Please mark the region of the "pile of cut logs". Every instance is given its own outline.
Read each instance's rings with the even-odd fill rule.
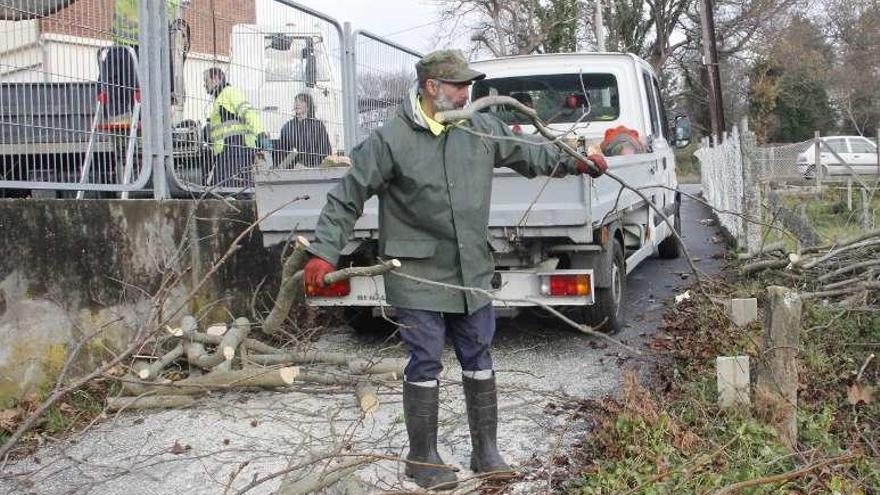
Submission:
[[[255,326],[246,318],[236,318],[230,327],[224,324],[213,325],[201,330],[195,317],[188,315],[182,318],[180,327],[166,327],[166,334],[159,338],[158,348],[167,349],[162,355],[150,360],[135,360],[130,373],[123,380],[123,387],[128,396],[108,398],[108,408],[112,410],[181,407],[190,406],[198,396],[214,391],[237,389],[284,389],[299,383],[353,386],[358,405],[364,413],[373,413],[379,407],[378,388],[383,382],[400,380],[405,363],[403,359],[358,357],[336,352],[324,352],[314,349],[283,349],[274,347],[250,336]],[[306,239],[299,238],[291,254],[284,263],[281,283],[275,305],[261,327],[262,332],[269,334],[278,333],[293,304],[304,300],[302,268],[308,258]],[[329,284],[355,276],[370,276],[386,273],[401,266],[396,259],[375,266],[348,268],[327,275],[324,282]],[[188,370],[187,377],[175,381],[164,376],[171,366]]]

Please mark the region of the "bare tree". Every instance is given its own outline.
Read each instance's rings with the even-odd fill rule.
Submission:
[[[405,98],[409,89],[416,83],[416,77],[413,71],[400,70],[396,72],[386,73],[365,72],[367,73],[358,74],[357,87],[357,92],[359,99],[365,101],[367,100],[381,102],[395,105],[401,103]]]
[[[441,18],[450,25],[464,22],[464,26],[472,31],[471,38],[477,49],[486,49],[495,57],[526,54],[546,51],[545,46],[549,41],[553,49],[563,46],[571,46],[566,42],[560,43],[558,39],[550,41],[556,37],[571,38],[573,32],[577,31],[584,5],[577,0],[558,0],[551,2],[535,0],[438,0],[441,5]]]
[[[880,126],[880,101],[876,96],[877,81],[880,77],[880,3],[876,0],[861,0],[849,1],[833,0],[826,4],[824,14],[829,21],[826,25],[827,34],[837,54],[835,63],[829,74],[831,96],[843,120],[842,125],[844,129],[864,135],[873,135]]]

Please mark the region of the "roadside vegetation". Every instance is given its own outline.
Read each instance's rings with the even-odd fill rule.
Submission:
[[[559,485],[562,492],[587,494],[732,493],[813,493],[872,494],[880,484],[880,454],[877,449],[880,429],[880,408],[871,393],[871,384],[877,384],[880,372],[873,359],[856,379],[861,366],[880,344],[880,315],[812,305],[805,307],[800,366],[799,443],[794,453],[779,440],[769,418],[751,408],[724,410],[716,406],[715,356],[748,354],[754,364],[760,354],[761,326],[759,321],[742,330],[731,325],[722,308],[705,299],[681,304],[669,313],[665,330],[651,344],[669,358],[657,367],[657,378],[649,384],[641,384],[634,373],[627,377],[621,398],[590,404],[596,424],[588,441],[572,454],[571,478]],[[715,295],[758,294],[762,285],[752,282],[747,290],[733,290],[731,284]],[[740,492],[733,489],[738,484],[749,485]]]
[[[733,325],[722,302],[734,297],[758,297],[760,309],[767,285],[787,285],[803,290],[811,284],[776,271],[759,271],[745,276],[739,267],[747,262],[734,262],[707,290],[709,297],[695,297],[670,307],[663,328],[648,345],[660,357],[655,369],[627,375],[619,398],[590,401],[568,407],[582,415],[591,427],[585,441],[566,457],[553,459],[541,469],[555,474],[557,491],[587,495],[610,494],[724,493],[772,494],[876,494],[880,485],[880,406],[874,392],[880,379],[880,362],[874,357],[880,347],[880,306],[874,290],[847,296],[844,300],[815,297],[804,301],[798,360],[798,442],[794,450],[788,448],[774,430],[772,412],[754,405],[724,410],[717,405],[715,360],[717,356],[749,355],[752,369],[762,356],[762,317],[742,329]],[[832,190],[805,200],[803,196],[785,197],[786,206],[801,209],[823,242],[835,243],[866,233],[859,220],[860,203],[848,210],[844,191]],[[877,204],[870,206],[876,226]]]

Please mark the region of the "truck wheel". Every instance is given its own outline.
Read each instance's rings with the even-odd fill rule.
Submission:
[[[372,308],[368,307],[364,308],[355,308],[351,307],[345,309],[344,314],[345,320],[357,334],[378,333],[387,333],[395,330],[395,325],[384,318],[378,317],[374,317],[372,313]]]
[[[680,245],[674,234],[665,238],[658,246],[658,254],[661,259],[677,259],[680,255]],[[680,204],[677,204],[673,222],[676,231],[681,232]]]
[[[611,286],[607,288],[596,288],[595,303],[591,306],[582,307],[583,323],[593,326],[597,330],[612,335],[617,333],[623,329],[625,323],[622,308],[622,303],[625,291],[626,279],[625,260],[622,247],[619,242],[613,240],[613,262],[611,274]]]

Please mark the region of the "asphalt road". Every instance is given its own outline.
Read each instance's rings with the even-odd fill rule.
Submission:
[[[52,443],[39,450],[36,457],[7,465],[0,475],[0,493],[196,494],[236,493],[254,480],[295,467],[290,475],[280,475],[258,484],[246,493],[274,493],[285,476],[293,479],[325,465],[313,460],[332,452],[363,453],[393,457],[405,454],[406,434],[402,420],[399,384],[381,390],[382,405],[375,414],[363,418],[356,407],[352,391],[344,387],[304,387],[291,392],[231,393],[203,399],[196,408],[149,413],[130,413],[109,418],[69,441]],[[500,392],[499,445],[507,460],[523,466],[534,456],[541,457],[566,448],[584,434],[584,424],[566,421],[565,415],[546,414],[547,405],[573,398],[598,398],[619,388],[621,368],[640,365],[630,352],[536,318],[501,320],[494,350]],[[690,271],[683,256],[676,260],[649,259],[629,275],[625,305],[629,325],[615,337],[636,348],[656,330],[675,295],[691,282],[678,274]],[[439,449],[446,462],[461,466],[460,477],[468,476],[470,447],[459,373],[452,350],[447,348],[441,392]],[[686,198],[681,208],[684,239],[700,270],[711,275],[722,266],[716,256],[724,250],[714,229],[699,222],[711,216],[707,208]],[[359,469],[354,477],[324,493],[370,493],[374,491],[416,488],[403,477],[401,463],[382,459]],[[395,339],[383,334],[355,334],[344,327],[328,333],[319,343],[327,348],[367,355],[383,350],[388,355],[403,355]],[[540,493],[547,490],[540,480],[514,487],[516,493]],[[700,186],[684,186],[692,194]]]

